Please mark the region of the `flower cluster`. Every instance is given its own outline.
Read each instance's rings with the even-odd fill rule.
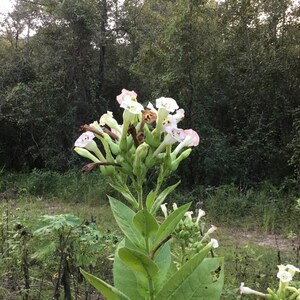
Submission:
[[[75,151],[80,155],[93,161],[93,163],[88,165],[84,170],[88,171],[97,166],[100,166],[102,174],[107,175],[112,175],[117,169],[127,175],[134,175],[140,177],[144,177],[147,169],[153,166],[163,164],[171,172],[176,170],[180,162],[190,154],[190,148],[182,152],[185,147],[197,146],[199,143],[199,135],[192,129],[185,130],[178,127],[178,123],[184,118],[184,110],[179,108],[175,100],[171,98],[163,97],[156,99],[156,109],[150,102],[145,109],[137,100],[137,95],[134,91],[130,91],[123,89],[121,94],[117,96],[117,101],[124,110],[123,117],[123,124],[118,124],[117,120],[113,117],[113,113],[109,111],[101,116],[99,121],[80,127],[84,132],[75,142]],[[101,141],[103,150],[99,149],[97,143],[94,141],[95,137]],[[172,150],[172,145],[177,143],[176,147]]]
[[[217,248],[219,245],[217,240],[209,236],[219,228],[213,225],[207,230],[205,231],[206,225],[203,219],[205,215],[205,211],[199,208],[198,212],[197,217],[193,218],[194,212],[192,211],[187,211],[184,217],[178,224],[173,234],[174,238],[179,245],[179,249],[176,254],[176,263],[178,267],[182,266],[186,261],[190,260],[193,256],[204,248],[208,242],[211,242],[213,248]],[[166,219],[168,215],[167,203],[161,204],[161,209]],[[173,205],[173,211],[177,209],[177,205],[175,202]]]
[[[250,294],[258,296],[262,298],[269,299],[293,299],[300,300],[300,289],[290,286],[290,282],[292,281],[295,274],[300,272],[300,269],[292,265],[288,264],[289,265],[278,265],[279,270],[277,274],[277,278],[279,279],[279,286],[277,290],[278,291],[274,291],[270,288],[267,289],[268,293],[269,294],[265,294],[244,286],[244,284],[242,281],[240,288],[240,294]]]

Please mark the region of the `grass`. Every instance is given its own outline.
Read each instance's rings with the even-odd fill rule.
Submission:
[[[216,253],[225,258],[225,284],[222,299],[239,299],[239,286],[241,282],[250,287],[264,292],[268,286],[277,287],[277,264],[293,264],[299,266],[300,257],[300,243],[295,234],[300,230],[299,213],[295,208],[296,190],[287,193],[282,187],[274,187],[268,183],[256,189],[251,189],[244,193],[234,186],[222,186],[218,188],[208,188],[200,187],[188,193],[177,192],[173,194],[172,201],[181,204],[192,200],[194,208],[203,208],[207,214],[207,224],[213,224],[219,227],[215,237],[219,240],[220,247]],[[0,264],[0,296],[12,299],[24,299],[24,277],[22,273],[22,264],[21,255],[24,250],[16,235],[15,225],[21,223],[31,234],[39,225],[39,219],[41,215],[73,214],[83,221],[96,218],[98,227],[103,234],[111,233],[121,236],[108,205],[106,194],[114,195],[105,179],[101,178],[96,172],[87,176],[76,172],[68,172],[64,174],[53,172],[41,172],[37,170],[29,174],[22,174],[4,173],[0,174],[0,212],[2,217],[0,225],[0,242],[2,258],[4,258]],[[53,279],[57,265],[54,254],[48,262],[44,280],[45,287],[43,293],[39,295],[38,288],[32,290],[33,299],[50,299],[55,280]],[[111,271],[112,263],[108,258],[114,245],[110,245],[103,249],[93,273],[111,282]],[[38,287],[41,280],[41,266],[32,257],[38,244],[30,241],[28,248],[31,282]],[[90,291],[90,300],[99,297]],[[4,253],[4,249],[11,249],[9,255]],[[78,283],[82,292],[87,288]],[[11,275],[16,279],[12,282],[8,281]],[[287,239],[289,234],[294,239]],[[72,290],[75,294],[75,284]]]

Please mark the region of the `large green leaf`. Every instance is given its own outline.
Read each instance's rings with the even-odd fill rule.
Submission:
[[[133,222],[135,226],[144,237],[149,238],[156,233],[159,226],[158,225],[155,218],[149,212],[146,208],[145,208],[141,210],[134,216],[133,221]]]
[[[154,261],[149,258],[149,256],[143,254],[137,251],[125,247],[119,249],[118,254],[121,260],[129,267],[136,271],[141,272],[145,274],[147,274],[147,276],[153,277],[159,270],[158,266],[156,265]]]
[[[155,275],[154,279],[154,283],[155,289],[157,292],[162,287],[172,274],[173,266],[173,262],[172,262],[170,246],[168,242],[167,242],[160,248],[154,260],[157,265],[159,268],[159,272]]]
[[[133,211],[124,204],[116,199],[108,195],[110,204],[114,216],[118,225],[124,234],[133,244],[137,245],[141,245],[144,239],[143,238],[139,231],[137,230],[133,224],[133,219],[135,215],[135,212]]]
[[[119,244],[114,257],[113,273],[114,277],[114,284],[116,288],[120,290],[125,294],[132,300],[145,300],[147,293],[147,288],[148,284],[146,275],[140,272],[136,272],[123,263],[123,261],[119,258],[118,251],[121,248],[126,244],[131,244],[123,240]]]
[[[159,228],[158,232],[157,233],[153,247],[154,247],[165,238],[171,234],[176,227],[180,220],[181,220],[185,213],[189,208],[191,204],[192,203],[188,203],[184,205],[173,211],[164,221]]]
[[[81,269],[80,270],[82,274],[90,283],[92,285],[101,293],[102,293],[104,297],[108,300],[130,300],[130,298],[129,298],[120,291],[119,290],[100,279],[88,273]]]
[[[217,258],[205,259],[212,246],[208,245],[204,248],[172,276],[169,279],[156,295],[155,300],[180,300],[184,299],[186,300],[190,299],[199,300],[216,300],[220,298],[224,279],[222,259]]]
[[[168,195],[170,193],[180,184],[180,181],[177,182],[177,183],[171,186],[170,186],[161,192],[154,201],[150,209],[150,213],[155,214],[160,207],[160,206],[164,201],[165,199]]]

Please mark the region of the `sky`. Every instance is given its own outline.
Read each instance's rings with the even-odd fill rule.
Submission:
[[[13,2],[15,1],[12,0],[0,0],[0,13],[6,13],[12,11]]]
[[[13,3],[16,1],[14,0],[0,0],[0,13],[6,13],[12,11]],[[300,4],[300,0],[293,0],[294,4]]]

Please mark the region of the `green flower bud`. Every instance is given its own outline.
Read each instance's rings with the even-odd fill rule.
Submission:
[[[81,156],[89,159],[93,161],[94,162],[99,162],[101,161],[97,158],[87,150],[83,148],[79,147],[75,147],[74,150],[76,152]]]
[[[175,171],[178,167],[181,161],[188,157],[190,154],[192,150],[193,149],[189,148],[187,149],[182,153],[181,154],[176,160],[171,163],[170,169],[173,171]]]

